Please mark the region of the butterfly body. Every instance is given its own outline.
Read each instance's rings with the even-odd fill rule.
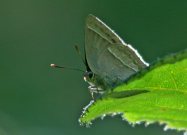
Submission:
[[[85,35],[85,58],[87,69],[86,74],[85,72],[84,78],[90,85],[91,92],[97,92],[105,90],[110,89],[123,82],[129,77],[144,68],[148,66],[148,63],[146,63],[136,50],[130,45],[126,44],[118,35],[99,19],[93,15],[89,15],[86,22]]]

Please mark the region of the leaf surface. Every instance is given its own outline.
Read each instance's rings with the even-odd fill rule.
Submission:
[[[173,128],[179,130],[187,130],[187,50],[185,50],[176,54],[168,56],[158,61],[153,64],[148,68],[134,75],[125,82],[112,90],[108,90],[108,92],[103,95],[103,97],[97,100],[92,104],[88,106],[79,119],[81,123],[90,123],[95,119],[107,115],[112,115],[121,114],[123,119],[127,120],[129,123],[136,124],[141,122],[145,122],[147,124],[157,122],[161,124],[166,124],[166,128]]]

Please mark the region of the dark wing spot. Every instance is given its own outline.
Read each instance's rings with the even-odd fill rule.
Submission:
[[[111,39],[113,43],[117,43],[115,39],[111,38]]]

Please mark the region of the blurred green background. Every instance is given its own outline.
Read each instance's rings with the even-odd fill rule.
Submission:
[[[105,22],[121,36],[126,42],[131,44],[137,48],[147,62],[152,62],[158,58],[168,54],[182,50],[187,47],[187,0],[176,1],[162,0],[81,0],[5,0],[1,0],[0,3],[0,94],[0,135],[88,135],[104,134],[111,135],[115,134],[120,135],[139,135],[143,134],[152,135],[178,135],[182,133],[170,130],[166,132],[162,131],[164,126],[158,126],[158,124],[154,124],[147,127],[143,125],[131,126],[126,121],[122,121],[120,117],[108,117],[103,120],[97,119],[90,128],[86,128],[79,125],[78,119],[84,106],[88,104],[91,98],[87,88],[88,85],[84,82],[82,73],[66,70],[62,71],[49,68],[50,63],[81,68],[85,70],[83,63],[75,51],[73,45],[78,44],[83,50],[84,42],[84,35],[85,19],[87,15],[91,13],[97,16]]]

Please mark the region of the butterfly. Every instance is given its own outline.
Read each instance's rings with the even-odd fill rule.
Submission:
[[[85,37],[85,59],[86,71],[84,75],[84,80],[89,83],[90,86],[88,87],[93,98],[93,93],[103,93],[105,90],[114,88],[116,86],[125,81],[131,76],[141,70],[145,68],[150,65],[148,63],[144,61],[140,54],[131,45],[127,44],[111,29],[103,22],[98,18],[93,15],[88,15],[87,20],[86,18]]]

